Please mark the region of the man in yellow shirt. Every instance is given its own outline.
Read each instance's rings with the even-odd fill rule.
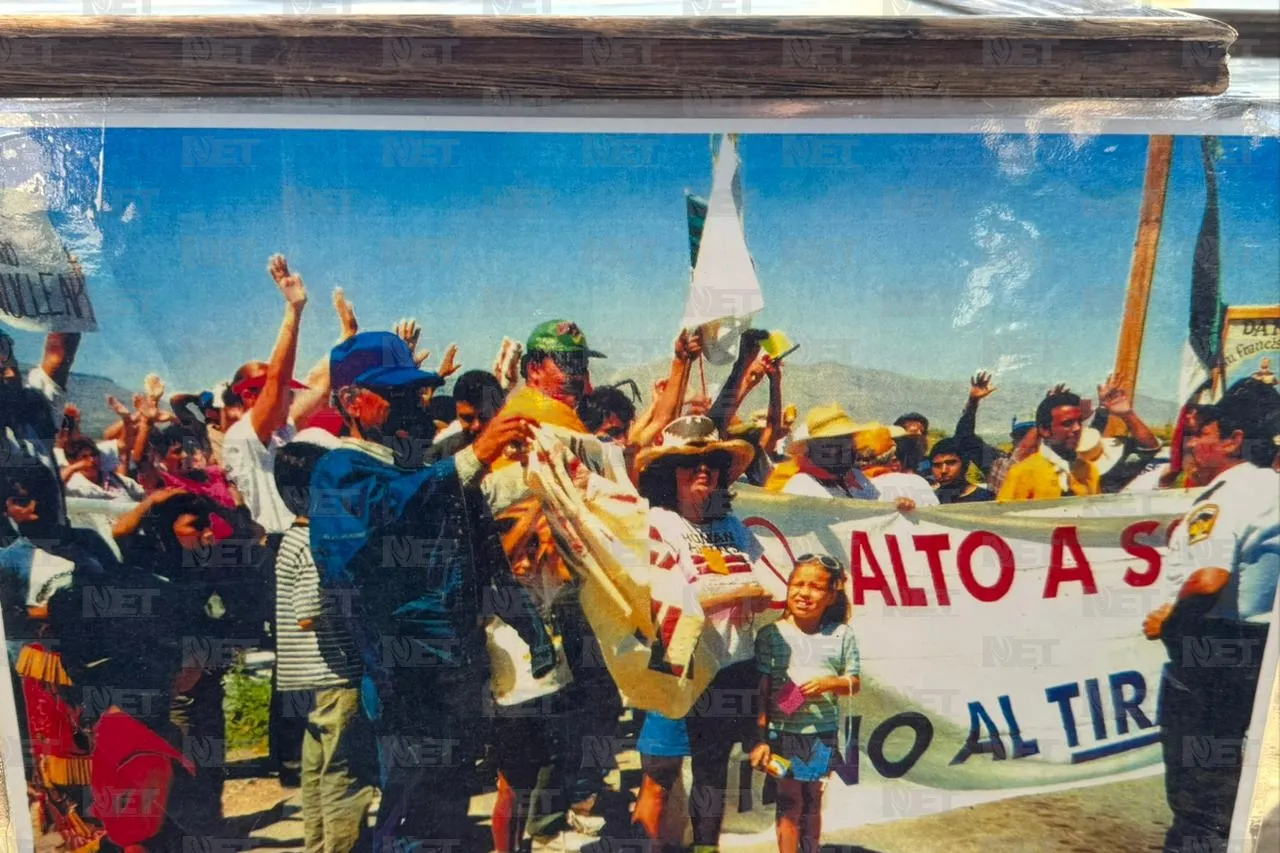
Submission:
[[[1075,455],[1083,427],[1080,397],[1067,390],[1048,395],[1036,409],[1036,427],[1040,437],[1039,451],[1013,466],[1005,478],[997,498],[1000,502],[1055,499],[1068,496],[1083,496],[1099,494],[1101,490],[1099,471],[1092,463]]]

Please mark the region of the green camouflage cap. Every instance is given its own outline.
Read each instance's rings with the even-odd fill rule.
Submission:
[[[535,351],[549,353],[582,354],[590,358],[606,358],[604,354],[588,348],[586,337],[576,323],[564,320],[550,320],[537,326],[530,335],[526,347],[526,353]]]

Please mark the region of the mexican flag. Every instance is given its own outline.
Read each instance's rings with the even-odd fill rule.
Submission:
[[[1217,181],[1215,163],[1220,154],[1220,143],[1216,137],[1206,136],[1201,139],[1201,151],[1206,183],[1205,207],[1195,249],[1192,268],[1188,339],[1184,348],[1179,386],[1179,398],[1182,403],[1212,402],[1223,390],[1214,388],[1213,378],[1220,362],[1225,307],[1221,295],[1220,227]]]

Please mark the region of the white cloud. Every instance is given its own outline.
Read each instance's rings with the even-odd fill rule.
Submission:
[[[1017,295],[1030,279],[1035,268],[1040,231],[1032,222],[1018,219],[1009,207],[997,204],[984,207],[977,216],[971,230],[971,238],[985,256],[985,260],[969,272],[961,299],[953,313],[952,328],[963,328],[972,324],[999,299],[1006,302]]]

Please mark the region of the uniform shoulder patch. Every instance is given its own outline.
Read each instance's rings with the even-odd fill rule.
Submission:
[[[1204,540],[1211,535],[1221,510],[1217,504],[1210,503],[1196,507],[1187,515],[1186,520],[1188,531],[1188,540],[1191,545]]]

